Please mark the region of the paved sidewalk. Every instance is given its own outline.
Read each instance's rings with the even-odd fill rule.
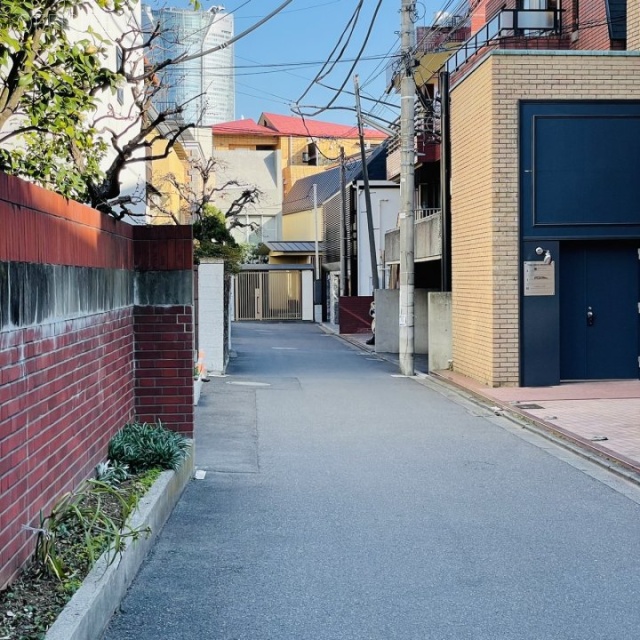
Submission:
[[[580,447],[588,452],[622,467],[640,480],[640,380],[602,381],[569,383],[548,387],[509,387],[491,388],[458,373],[447,370],[430,372],[429,377],[438,382],[453,386],[470,394],[499,411],[510,412]],[[342,334],[342,338],[373,353],[375,348],[364,343],[371,334]],[[427,356],[415,356],[415,367],[417,375],[428,375]],[[397,363],[397,354],[376,353],[376,356]],[[326,330],[336,333],[335,328],[325,326]]]

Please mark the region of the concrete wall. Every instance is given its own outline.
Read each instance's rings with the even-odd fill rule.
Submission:
[[[428,367],[429,371],[449,369],[452,359],[451,307],[451,292],[429,292],[428,297],[428,334],[429,352]]]
[[[375,290],[376,312],[375,339],[375,351],[382,353],[399,353],[399,290],[395,289]],[[414,353],[419,354],[425,354],[429,353],[428,334],[429,318],[428,291],[421,289],[414,289]]]
[[[108,440],[130,419],[157,420],[190,436],[193,431],[192,244],[191,227],[133,227],[25,182],[0,173],[0,383],[0,588],[13,577],[34,549],[34,534],[21,529],[23,524],[37,526],[40,509],[46,513],[56,499],[93,473],[96,464],[105,459]]]
[[[640,54],[635,52],[521,51],[492,51],[471,73],[454,83],[451,94],[452,136],[452,320],[454,369],[490,386],[519,385],[519,249],[518,124],[520,100],[613,100],[640,99]]]
[[[199,307],[198,311],[199,321],[199,349],[204,355],[204,363],[207,371],[218,374],[223,374],[226,368],[225,327],[224,280],[224,261],[219,259],[202,259],[199,268],[198,286],[199,290]]]

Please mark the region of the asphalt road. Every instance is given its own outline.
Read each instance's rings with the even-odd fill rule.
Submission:
[[[205,479],[191,482],[107,631],[105,640],[401,640],[526,639],[598,640],[636,637],[640,631],[640,494],[637,488],[483,408],[430,384],[395,376],[395,367],[322,332],[315,324],[234,324],[233,330],[234,357],[225,378],[214,378],[206,387],[197,413],[196,466],[207,471]]]

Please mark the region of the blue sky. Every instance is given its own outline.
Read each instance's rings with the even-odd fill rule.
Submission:
[[[298,101],[331,53],[357,5],[359,0],[293,0],[282,12],[235,44],[236,102],[236,116],[257,119],[263,111],[291,115],[291,105]],[[379,99],[398,104],[398,97],[385,95],[386,67],[399,47],[400,14],[401,0],[383,0],[361,59],[353,72],[349,73],[352,62],[363,44],[378,0],[365,0],[358,21],[344,55],[346,62],[339,63],[323,80],[324,84],[337,89],[346,79],[345,91],[340,94],[332,106],[354,109],[353,74],[358,73],[361,87],[363,110],[389,121],[398,118],[400,110],[375,103]],[[236,36],[282,4],[283,0],[234,0],[211,2],[204,0],[201,6],[223,5],[227,12],[234,15]],[[313,86],[299,103],[304,113],[314,119],[347,124],[355,124],[354,111],[333,109],[319,113],[319,109],[329,104],[337,92],[327,87]],[[425,0],[417,4],[417,25],[431,24],[435,12],[446,0]],[[174,0],[174,2],[148,2],[152,5],[188,6],[188,0]]]

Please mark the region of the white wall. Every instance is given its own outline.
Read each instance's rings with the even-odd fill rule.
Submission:
[[[204,356],[204,363],[207,371],[216,374],[222,374],[226,368],[224,342],[224,262],[220,259],[202,259],[199,269],[198,280],[199,307],[198,314],[199,335],[198,340],[199,348]]]
[[[137,3],[117,15],[100,10],[94,3],[87,3],[86,11],[82,10],[74,17],[68,16],[68,35],[71,42],[92,39],[91,31],[98,35],[94,39],[96,47],[106,49],[101,63],[112,70],[116,70],[117,50],[116,40],[124,35],[124,45],[129,46],[139,43],[142,37],[140,30],[141,12],[141,4]],[[95,122],[97,130],[102,132],[108,148],[107,155],[101,164],[102,168],[108,167],[116,154],[110,143],[110,130],[118,133],[127,131],[119,143],[121,147],[140,131],[139,123],[135,123],[135,110],[131,88],[123,84],[123,91],[116,95],[109,90],[99,93],[96,99],[97,107],[95,113],[87,115],[87,122]],[[121,196],[132,196],[137,202],[128,208],[143,217],[126,218],[129,223],[146,223],[146,170],[144,162],[136,162],[127,166],[121,173]],[[137,51],[133,67],[139,72],[142,68],[144,51]],[[18,136],[5,143],[8,147],[19,148],[25,146]],[[8,122],[4,128],[6,132],[16,125],[17,117]],[[136,157],[143,157],[145,151],[141,150]],[[122,105],[118,99],[122,97]]]
[[[314,317],[313,288],[314,274],[313,270],[304,270],[301,272],[302,278],[302,320],[313,321]]]
[[[119,15],[103,12],[92,4],[88,12],[80,11],[77,16],[69,21],[69,32],[72,39],[87,39],[89,27],[106,41],[100,44],[108,49],[104,59],[104,64],[115,71],[117,60],[117,47],[115,40],[125,35],[124,44],[128,47],[142,42],[141,23],[141,3],[136,3],[131,8],[123,10]],[[101,93],[98,97],[98,108],[92,119],[98,119],[98,129],[104,131],[104,138],[109,143],[109,129],[117,133],[126,132],[118,143],[121,147],[140,131],[140,122],[135,120],[139,113],[134,105],[132,87],[124,84],[119,96],[112,94],[110,90]],[[131,195],[137,202],[129,207],[135,213],[144,215],[126,219],[128,223],[141,224],[148,222],[146,215],[146,162],[135,162],[126,166],[121,175],[121,196]],[[142,68],[144,51],[140,51],[132,57],[132,71],[141,72]],[[115,151],[110,150],[101,166],[107,167],[115,156]],[[135,157],[144,157],[144,150],[139,150]],[[122,98],[122,105],[118,98]]]
[[[400,205],[400,194],[399,185],[386,181],[375,180],[370,182],[370,188],[376,257],[378,269],[379,288],[385,288],[386,284],[384,280],[385,271],[384,266],[384,243],[386,231],[395,228]],[[356,196],[358,235],[357,239],[358,263],[358,294],[362,296],[373,295],[371,260],[369,251],[370,247],[364,186],[363,181],[358,181],[356,186],[357,190],[357,198]]]
[[[233,234],[237,241],[242,243],[249,242],[256,244],[261,241],[281,239],[282,197],[283,192],[281,158],[281,151],[258,151],[242,149],[234,150],[214,150],[213,156],[217,164],[215,170],[216,188],[220,188],[230,181],[236,181],[239,185],[229,185],[217,195],[213,204],[225,213],[229,206],[247,188],[258,188],[261,193],[258,203],[246,207],[239,217],[242,223],[254,223],[265,228],[262,232],[253,230],[248,227],[235,229]]]

